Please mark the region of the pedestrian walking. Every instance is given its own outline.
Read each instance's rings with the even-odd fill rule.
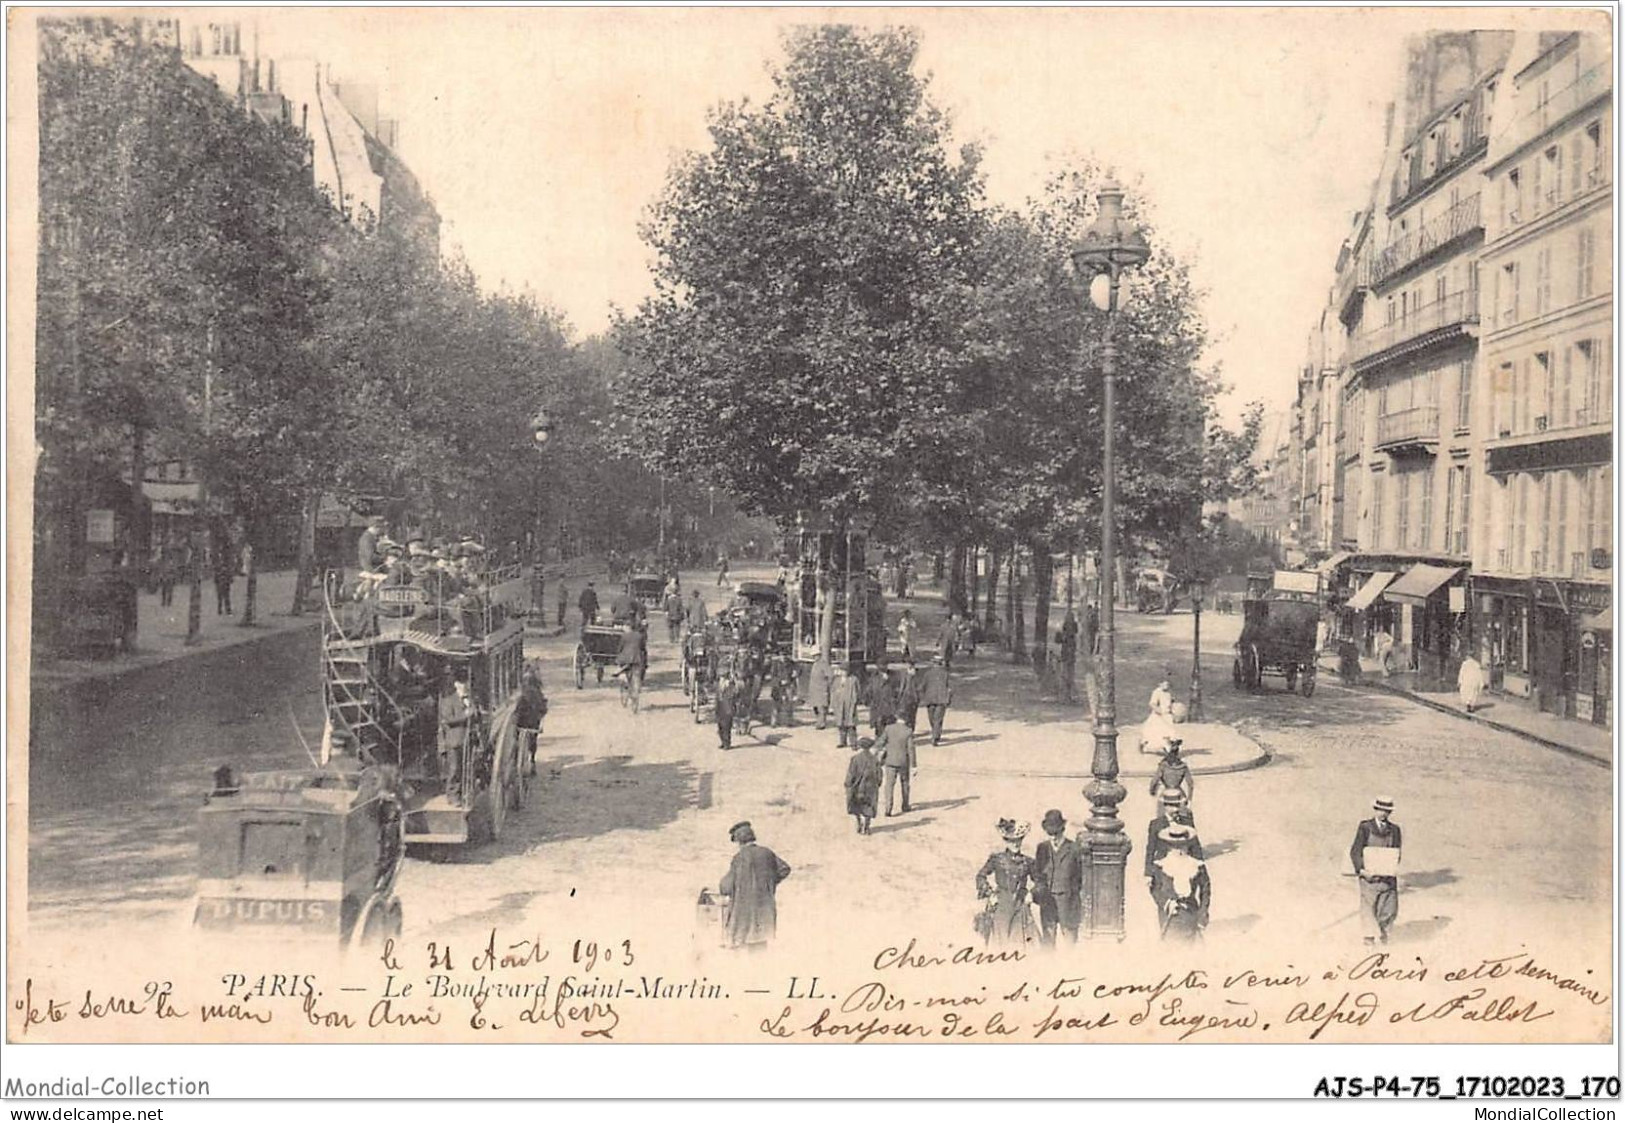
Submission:
[[[739,693],[739,684],[730,665],[725,670],[717,688],[714,710],[719,739],[719,747],[725,751],[731,749],[733,728]]]
[[[864,687],[864,699],[870,715],[871,726],[878,737],[883,721],[894,721],[896,714],[895,700],[886,667],[882,665],[869,667]]]
[[[668,638],[670,643],[675,644],[680,641],[685,615],[685,608],[681,597],[674,586],[668,585],[664,600],[664,605],[668,626]]]
[[[617,654],[618,673],[622,680],[623,704],[629,703],[634,714],[640,709],[641,690],[647,667],[647,633],[641,628],[635,625],[627,628],[622,635]]]
[[[1182,757],[1182,739],[1176,736],[1168,741],[1166,751],[1155,772],[1150,785],[1150,794],[1157,799],[1164,790],[1175,790],[1181,792],[1186,803],[1192,799],[1194,788],[1194,779],[1188,764]]]
[[[831,693],[831,712],[839,732],[839,748],[856,742],[859,704],[859,685],[856,673],[844,663],[835,667]]]
[[[1062,624],[1057,634],[1060,652],[1061,672],[1061,691],[1063,700],[1068,703],[1076,703],[1076,672],[1079,624],[1070,606],[1066,611]]]
[[[234,611],[232,603],[232,593],[237,564],[233,546],[228,535],[221,533],[215,537],[213,548],[213,566],[212,571],[217,603],[217,615],[232,615]]]
[[[776,727],[790,727],[796,725],[794,716],[797,681],[796,665],[788,655],[779,654],[772,659],[769,669],[770,691],[772,706],[772,724]]]
[[[750,823],[742,820],[730,829],[729,838],[739,846],[719,887],[720,894],[728,899],[725,914],[725,923],[731,947],[738,949],[761,950],[776,934],[776,888],[789,875],[792,869],[771,850],[758,844]]]
[[[1092,658],[1099,656],[1101,645],[1100,632],[1100,615],[1098,605],[1092,602],[1086,607],[1084,623],[1084,635],[1085,646]]]
[[[1395,640],[1390,629],[1385,626],[1377,635],[1375,645],[1376,656],[1382,676],[1386,678],[1391,675],[1393,668],[1393,660],[1392,653],[1395,644]]]
[[[1164,830],[1177,823],[1195,830],[1194,818],[1182,790],[1178,788],[1163,789],[1158,798],[1159,814],[1149,822],[1145,849],[1144,876],[1148,879],[1155,878],[1155,864],[1167,850],[1160,837]],[[1194,857],[1206,859],[1199,838],[1193,837],[1189,850]]]
[[[1361,677],[1361,669],[1358,647],[1353,637],[1345,635],[1339,638],[1337,645],[1340,678],[1344,685],[1349,686],[1359,685]]]
[[[942,626],[938,634],[937,653],[944,666],[951,669],[952,659],[959,636],[959,617],[957,611],[952,611]]]
[[[525,775],[532,776],[536,774],[535,759],[539,734],[549,704],[542,689],[539,673],[533,663],[527,666],[521,678],[520,690],[514,713],[515,726],[519,735],[518,741],[520,756]]]
[[[875,743],[876,753],[884,769],[886,817],[894,817],[894,791],[900,784],[901,790],[902,814],[912,811],[910,795],[911,777],[918,765],[912,735],[889,715],[885,715]]]
[[[751,726],[756,718],[756,711],[767,667],[766,654],[758,635],[753,635],[740,654],[740,692],[738,706],[738,716],[742,723],[741,733],[749,735]]]
[[[903,668],[895,694],[897,716],[900,723],[907,727],[911,735],[916,731],[918,710],[920,706],[920,682],[914,662],[908,661]]]
[[[1004,849],[991,854],[976,875],[977,896],[987,904],[976,919],[976,927],[989,948],[1026,948],[1037,942],[1039,934],[1031,914],[1029,895],[1033,884],[1033,860],[1021,852],[1022,842],[1029,830],[1029,824],[1001,818],[996,828],[1005,845]]]
[[[726,584],[729,574],[729,560],[726,553],[718,556],[718,573],[716,581],[716,586],[721,587]]]
[[[1397,875],[1401,855],[1402,835],[1400,827],[1390,819],[1394,806],[1391,798],[1381,797],[1373,802],[1373,817],[1359,822],[1350,852],[1350,860],[1359,883],[1362,932],[1365,944],[1388,943],[1390,930],[1398,914],[1398,894]]]
[[[578,606],[581,616],[581,625],[583,629],[590,624],[596,624],[599,610],[599,603],[594,581],[589,580],[578,598]]]
[[[157,565],[157,575],[162,606],[169,607],[173,605],[173,595],[179,572],[178,551],[174,544],[167,542],[161,545]]]
[[[855,817],[858,834],[865,835],[871,833],[872,820],[877,812],[877,804],[882,778],[882,766],[871,750],[874,744],[870,737],[859,738],[846,774],[845,783],[847,813]]]
[[[921,676],[920,701],[926,707],[931,733],[931,745],[940,745],[946,711],[953,701],[948,668],[940,652]]]
[[[1461,703],[1467,713],[1471,714],[1479,703],[1486,684],[1482,666],[1476,658],[1470,654],[1463,659],[1458,674],[1458,692]]]
[[[1208,925],[1211,900],[1211,883],[1205,861],[1191,853],[1194,833],[1189,827],[1174,822],[1158,836],[1166,849],[1153,865],[1151,895],[1157,908],[1162,939],[1183,942],[1200,942],[1202,930]]]
[[[1070,942],[1077,943],[1081,926],[1082,856],[1077,842],[1066,837],[1066,822],[1058,808],[1046,812],[1040,825],[1048,837],[1036,847],[1034,862],[1034,894],[1038,904],[1041,942],[1047,946],[1055,945],[1057,929],[1064,933]]]
[[[897,633],[902,656],[906,660],[911,660],[913,656],[913,643],[917,628],[916,622],[911,608],[905,608],[902,613],[897,626]]]
[[[569,603],[569,592],[567,582],[561,577],[558,585],[556,610],[557,627],[562,631],[566,624],[567,607]]]
[[[685,616],[690,631],[704,631],[708,621],[708,613],[699,588],[694,588],[685,608]]]
[[[832,688],[834,675],[827,655],[821,651],[811,665],[809,676],[809,702],[815,717],[817,729],[822,730],[826,728],[830,713]]]

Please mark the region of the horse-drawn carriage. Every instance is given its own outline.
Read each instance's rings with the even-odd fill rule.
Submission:
[[[664,604],[667,579],[658,574],[650,573],[637,573],[628,578],[626,590],[628,595],[644,608],[647,613],[661,612]]]
[[[1306,699],[1314,693],[1319,652],[1319,628],[1322,610],[1318,575],[1312,572],[1278,571],[1267,589],[1253,589],[1243,605],[1244,621],[1233,664],[1233,684],[1239,689],[1258,690],[1266,673],[1283,676],[1288,691],[1299,690]]]

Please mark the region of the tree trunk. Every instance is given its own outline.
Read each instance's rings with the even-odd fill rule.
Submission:
[[[1053,564],[1048,544],[1035,539],[1030,544],[1033,559],[1032,572],[1036,590],[1035,609],[1033,623],[1033,651],[1032,662],[1042,681],[1048,681],[1048,659],[1049,614],[1054,582]]]
[[[296,578],[289,615],[298,616],[303,615],[306,600],[310,593],[315,562],[314,556],[317,513],[320,502],[320,491],[314,491],[307,498],[303,508],[298,554]]]
[[[131,523],[128,535],[127,572],[140,585],[145,586],[151,556],[150,523],[147,517],[148,506],[144,491],[144,482],[146,463],[146,429],[138,423],[133,426]],[[126,623],[125,646],[126,653],[133,648],[139,625],[139,596],[131,596],[129,604],[129,617]]]
[[[972,545],[969,550],[969,558],[967,568],[967,576],[969,591],[969,619],[973,625],[978,618],[980,593],[979,562],[982,548],[978,545]]]
[[[1025,623],[1023,599],[1019,585],[1020,576],[1020,552],[1018,546],[1012,545],[1007,580],[1007,606],[1011,629],[1010,638],[1011,662],[1021,665],[1027,661],[1025,638]]]
[[[245,586],[243,605],[239,626],[252,627],[255,623],[257,583],[257,544],[259,538],[257,520],[247,520],[245,524],[245,540],[242,550],[242,556],[244,560]]]
[[[194,516],[193,525],[189,530],[188,553],[189,581],[187,646],[194,645],[200,641],[203,598],[203,575],[207,551],[206,547],[207,537],[201,526],[201,516]]]
[[[1000,570],[1000,559],[996,545],[988,548],[988,568],[985,606],[984,627],[990,633],[994,631],[997,617],[997,599]]]
[[[966,548],[962,545],[956,544],[952,549],[948,603],[951,610],[963,613],[967,604],[965,587],[966,573]]]
[[[945,568],[945,561],[944,552],[941,548],[934,553],[933,560],[933,581],[939,586],[944,576]]]

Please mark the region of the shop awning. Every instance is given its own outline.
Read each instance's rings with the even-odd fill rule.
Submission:
[[[1414,566],[1388,588],[1384,595],[1388,600],[1415,606],[1424,605],[1427,599],[1445,585],[1462,570],[1458,567],[1438,566],[1426,564],[1419,564]]]
[[[1373,574],[1344,606],[1353,611],[1366,611],[1396,576],[1393,572],[1380,571]]]
[[[1315,571],[1326,577],[1330,576],[1345,562],[1354,555],[1349,552],[1338,552],[1325,559],[1315,567]]]
[[[1606,632],[1612,633],[1612,617],[1610,613],[1604,612],[1586,614],[1580,617],[1578,623],[1579,631]]]

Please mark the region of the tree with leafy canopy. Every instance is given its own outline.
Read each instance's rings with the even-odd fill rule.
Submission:
[[[913,71],[919,43],[911,31],[819,26],[795,30],[785,37],[786,61],[773,73],[773,92],[763,104],[724,104],[710,115],[711,148],[677,162],[642,231],[655,253],[655,293],[615,330],[617,343],[636,360],[621,401],[652,464],[672,473],[705,472],[752,511],[789,519],[802,512],[885,517],[917,481],[916,460],[939,447],[956,425],[952,407],[964,362],[958,329],[968,302],[981,182],[976,151],[949,152],[949,123],[928,98],[928,82]]]

